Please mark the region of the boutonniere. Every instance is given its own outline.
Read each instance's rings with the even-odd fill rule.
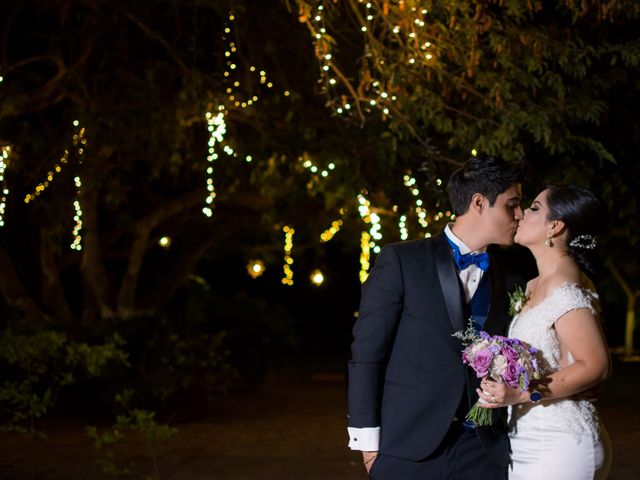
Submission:
[[[513,292],[508,294],[509,298],[509,315],[514,316],[520,313],[526,303],[527,299],[526,295],[522,287],[518,286]]]

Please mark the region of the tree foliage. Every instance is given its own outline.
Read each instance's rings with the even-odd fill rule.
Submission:
[[[153,315],[192,282],[203,259],[214,263],[227,257],[260,258],[280,269],[284,224],[296,227],[296,251],[324,249],[319,235],[338,218],[345,220],[339,237],[356,252],[363,228],[357,196],[364,193],[383,220],[384,242],[398,239],[398,217],[406,213],[411,237],[426,234],[416,223],[416,195],[403,182],[404,175],[415,176],[430,224],[426,232],[437,231],[447,221],[443,179],[475,149],[527,163],[533,172],[532,186],[547,180],[568,181],[594,189],[608,201],[615,222],[607,242],[638,249],[638,234],[633,227],[639,206],[629,179],[639,175],[633,152],[638,139],[638,5],[627,0],[573,2],[501,1],[337,1],[284,0],[280,2],[189,0],[111,2],[75,0],[47,3],[32,1],[3,3],[0,98],[0,139],[12,148],[4,183],[10,190],[0,242],[0,291],[17,319],[33,325],[53,324],[82,328],[108,320],[136,319]],[[209,162],[206,112],[225,112],[226,135],[215,146],[219,159]],[[74,177],[81,177],[82,252],[69,249],[73,225]],[[69,160],[33,202],[21,201],[46,177],[66,149]],[[630,278],[639,270],[636,262],[620,262],[620,247],[609,251],[624,275]],[[211,219],[202,214],[212,178],[216,195]],[[81,155],[71,136],[81,127],[88,142]],[[163,235],[173,239],[169,249],[157,245]]]

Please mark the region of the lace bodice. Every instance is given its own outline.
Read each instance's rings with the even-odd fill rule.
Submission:
[[[577,309],[586,308],[594,315],[598,316],[598,295],[592,290],[583,288],[573,283],[567,283],[555,289],[537,305],[514,317],[509,329],[509,337],[515,337],[538,349],[537,358],[540,365],[544,370],[546,374],[551,373],[560,369],[560,346],[554,326],[557,320],[570,311]],[[557,418],[558,424],[563,425],[577,438],[587,431],[597,434],[598,420],[596,409],[590,401],[573,398],[544,401],[539,404],[526,404],[518,405],[511,409],[511,420],[512,428],[516,427],[518,417],[524,415],[533,408],[541,408],[548,409],[550,415]],[[567,356],[569,365],[574,362],[570,351]]]

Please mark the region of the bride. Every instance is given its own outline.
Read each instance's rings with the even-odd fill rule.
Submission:
[[[518,338],[538,349],[538,359],[544,370],[543,378],[528,391],[524,392],[487,379],[482,380],[478,393],[488,409],[510,405],[510,437],[512,452],[509,479],[581,480],[606,478],[611,464],[610,444],[593,403],[578,394],[595,386],[610,375],[610,361],[607,346],[598,319],[598,295],[584,271],[589,271],[589,256],[596,246],[596,237],[605,216],[604,208],[591,192],[576,187],[551,185],[538,195],[520,222],[514,241],[530,249],[535,258],[539,275],[527,284],[524,305],[514,317],[508,335]]]

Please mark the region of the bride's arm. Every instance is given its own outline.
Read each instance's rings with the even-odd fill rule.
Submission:
[[[610,376],[611,366],[609,354],[605,339],[596,317],[588,309],[582,308],[568,312],[556,321],[555,326],[559,342],[564,352],[570,352],[575,362],[546,377],[548,384],[544,385],[543,398],[563,398],[583,391],[596,385]]]
[[[563,351],[570,352],[575,362],[543,378],[537,388],[543,394],[543,400],[567,397],[586,390],[593,387],[610,376],[611,368],[610,359],[605,339],[596,317],[587,309],[581,308],[570,311],[558,319],[555,324],[557,335]],[[529,392],[523,392],[517,388],[510,388],[504,385],[485,378],[481,384],[481,388],[477,392],[487,403],[481,406],[488,408],[498,408],[519,403],[529,402]]]

